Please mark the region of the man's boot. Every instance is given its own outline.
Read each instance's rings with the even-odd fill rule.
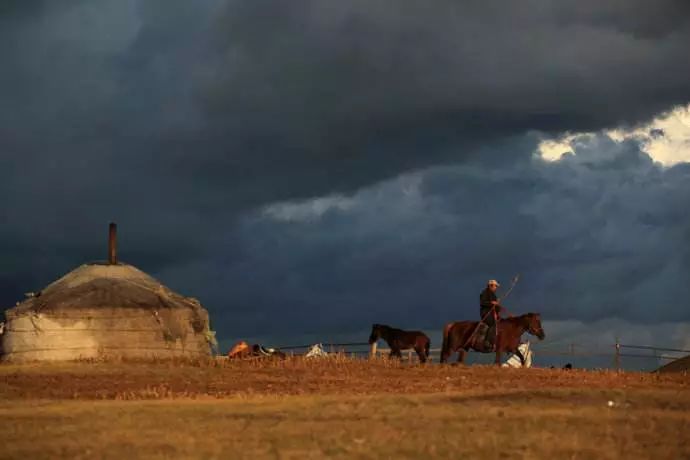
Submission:
[[[496,333],[495,325],[492,325],[488,330],[485,337],[484,344],[484,351],[486,352],[490,352],[494,351],[494,341]]]
[[[489,327],[485,322],[480,322],[474,335],[472,339],[473,343],[476,348],[483,348],[486,340],[486,335]]]

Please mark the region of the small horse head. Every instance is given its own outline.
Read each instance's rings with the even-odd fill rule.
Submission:
[[[373,324],[372,326],[372,330],[368,342],[370,345],[376,342],[381,338],[382,330],[385,326],[384,326],[380,324]]]
[[[536,313],[529,313],[526,315],[528,322],[528,332],[533,335],[539,338],[539,340],[543,340],[546,336],[541,323],[540,314]]]

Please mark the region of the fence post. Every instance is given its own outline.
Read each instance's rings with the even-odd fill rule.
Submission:
[[[620,371],[620,348],[621,348],[619,339],[617,338],[616,337],[615,350],[615,366],[617,371]]]

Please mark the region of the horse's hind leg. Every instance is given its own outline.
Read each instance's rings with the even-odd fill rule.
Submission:
[[[440,362],[442,363],[446,363],[450,357],[452,353],[450,349],[442,349],[441,351]]]
[[[464,349],[460,349],[458,353],[458,358],[457,362],[460,364],[464,364],[464,362],[466,354],[466,350],[463,348]]]

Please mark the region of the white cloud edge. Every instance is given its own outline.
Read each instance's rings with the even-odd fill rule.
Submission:
[[[620,128],[602,131],[614,141],[619,142],[632,138],[643,140],[644,149],[654,161],[668,167],[685,162],[690,162],[690,104],[676,108],[656,118],[648,124],[629,130]],[[557,161],[565,154],[574,154],[572,143],[575,139],[595,135],[592,131],[582,133],[569,133],[559,138],[542,140],[537,149],[537,154],[546,161]],[[649,132],[654,129],[663,130],[664,135],[657,138],[650,137]]]

